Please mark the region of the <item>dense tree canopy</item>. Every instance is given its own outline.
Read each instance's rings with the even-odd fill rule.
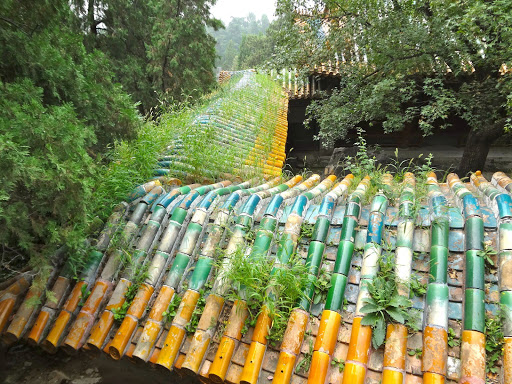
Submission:
[[[100,0],[47,0],[41,1],[8,0],[0,2],[0,162],[0,242],[3,250],[0,275],[9,268],[5,263],[33,256],[33,260],[42,260],[64,243],[75,249],[83,246],[89,225],[99,210],[96,196],[112,155],[110,150],[118,140],[131,140],[140,132],[144,120],[135,107],[139,102],[145,112],[165,98],[178,102],[188,95],[200,93],[211,88],[215,82],[213,74],[215,56],[214,39],[206,33],[207,27],[217,28],[220,22],[210,17],[209,8],[215,1],[193,0],[170,1]],[[130,186],[129,174],[122,180],[110,180],[113,186]]]
[[[3,1],[0,10],[2,16],[0,32],[0,52],[2,59],[0,66],[0,178],[0,239],[5,253],[22,254],[40,254],[68,240],[73,241],[68,235],[78,227],[85,228],[87,207],[94,186],[92,182],[96,174],[95,157],[116,139],[133,137],[140,122],[134,103],[115,81],[107,58],[99,51],[86,52],[82,37],[76,30],[77,20],[66,1],[50,0],[46,2]]]
[[[185,96],[195,96],[210,89],[215,82],[213,72],[216,55],[214,38],[207,33],[207,26],[217,31],[222,25],[220,21],[210,17],[210,7],[215,1],[195,0],[163,0],[157,9],[157,17],[153,29],[151,43],[148,54],[149,62],[149,72],[152,76],[154,85],[162,94],[175,100],[180,100]]]
[[[210,90],[215,82],[213,75],[215,56],[215,42],[207,30],[216,31],[221,25],[220,21],[211,17],[209,8],[216,2],[211,0],[153,0],[149,1],[127,0],[72,0],[79,16],[82,29],[86,35],[85,39],[87,47],[98,49],[105,53],[111,61],[117,79],[134,99],[140,103],[141,111],[146,112],[157,105],[160,98],[169,98],[175,101],[182,101],[185,97]]]
[[[475,0],[443,1],[370,1],[366,0],[328,1],[279,0],[277,12],[287,25],[278,36],[277,56],[279,65],[293,64],[304,67],[339,58],[342,76],[341,88],[322,100],[313,103],[308,112],[319,122],[321,139],[328,143],[346,135],[349,130],[363,123],[380,124],[386,132],[400,130],[407,124],[413,124],[426,135],[453,123],[470,128],[466,148],[458,170],[462,173],[483,167],[491,143],[505,133],[508,115],[507,105],[511,92],[510,74],[502,65],[511,64],[512,42],[512,3],[506,0],[486,1]]]

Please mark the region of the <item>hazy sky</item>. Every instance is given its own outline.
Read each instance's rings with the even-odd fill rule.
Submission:
[[[230,17],[245,17],[251,12],[255,14],[258,19],[260,18],[262,14],[266,14],[270,20],[274,20],[275,0],[217,0],[216,5],[210,10],[213,16],[223,21],[226,26],[232,18]]]

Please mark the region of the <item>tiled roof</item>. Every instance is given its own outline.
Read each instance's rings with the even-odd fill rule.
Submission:
[[[497,314],[501,302],[505,309],[504,332],[505,350],[504,370],[498,374],[506,383],[512,382],[512,273],[512,180],[502,172],[495,173],[489,182],[477,171],[467,183],[452,174],[441,184],[433,173],[426,179],[427,201],[420,206],[415,202],[418,179],[406,173],[397,202],[390,202],[382,190],[369,197],[371,180],[365,177],[355,186],[352,174],[339,181],[333,175],[322,180],[319,175],[270,178],[266,181],[249,180],[241,183],[226,181],[204,185],[182,185],[179,180],[162,177],[139,187],[114,210],[75,282],[68,264],[54,270],[47,284],[56,300],[48,300],[42,305],[34,305],[32,298],[41,296],[42,288],[32,285],[27,274],[0,293],[0,331],[6,344],[23,341],[53,353],[59,348],[73,354],[81,350],[140,361],[185,374],[195,374],[204,382],[259,383],[406,383],[485,383],[485,314]],[[305,261],[312,282],[322,267],[333,274],[326,299],[312,304],[310,286],[305,287],[306,296],[291,313],[282,342],[276,349],[266,341],[272,321],[267,310],[262,308],[255,327],[242,332],[248,310],[243,300],[232,303],[225,296],[230,285],[222,266],[228,267],[251,227],[256,230],[256,239],[248,258],[256,252],[276,257],[276,268],[286,267],[287,251],[296,249]],[[388,324],[385,346],[375,350],[371,343],[371,328],[361,324],[364,299],[369,297],[367,285],[375,278],[383,248],[396,259],[396,276],[407,282],[412,272],[428,283],[426,295],[413,298],[413,307],[421,311],[421,331],[410,334],[402,324]],[[130,292],[137,266],[148,265],[147,274],[137,292]],[[485,269],[484,250],[496,249],[497,255],[489,254],[497,266],[497,272]],[[188,326],[200,299],[206,301],[194,331]],[[114,321],[128,294],[133,300],[122,322]],[[164,312],[178,293],[182,298],[174,317]],[[132,262],[124,269],[121,262],[122,250],[133,249]],[[392,188],[392,175],[383,175],[382,188]],[[301,237],[302,224],[314,225],[312,233]],[[303,359],[311,359],[310,370],[296,369]],[[224,260],[216,260],[218,246],[225,248]],[[271,246],[275,234],[280,232],[281,245]],[[407,283],[398,292],[409,297]],[[207,281],[213,283],[201,299]],[[342,359],[346,363],[342,373],[338,365]],[[423,350],[419,359],[417,349]]]

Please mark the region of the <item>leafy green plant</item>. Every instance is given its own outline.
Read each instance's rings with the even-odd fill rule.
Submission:
[[[424,296],[426,293],[427,288],[427,284],[425,283],[421,283],[420,279],[419,278],[416,274],[412,274],[411,278],[409,282],[410,291],[413,296],[420,297]]]
[[[308,344],[309,348],[307,352],[303,354],[303,360],[299,361],[295,368],[295,373],[303,372],[305,373],[309,371],[311,365],[313,354],[314,349],[313,346],[313,338],[308,338],[309,342]]]
[[[346,156],[340,165],[344,170],[353,174],[354,178],[348,192],[350,193],[354,191],[359,183],[365,176],[369,176],[371,181],[370,188],[367,192],[363,200],[363,204],[369,203],[369,199],[382,188],[381,180],[381,176],[385,173],[385,169],[378,164],[376,157],[369,154],[370,149],[364,136],[365,132],[362,128],[357,128],[357,140],[354,144],[357,148],[357,152],[355,156]]]
[[[460,339],[458,339],[453,328],[450,327],[448,330],[448,346],[451,348],[455,347],[460,346]]]
[[[355,157],[347,156],[341,164],[344,170],[350,172],[354,175],[354,179],[348,191],[352,192],[357,186],[364,176],[369,176],[371,181],[370,187],[365,196],[363,203],[367,204],[372,197],[380,191],[384,193],[390,202],[390,204],[395,204],[399,199],[404,187],[402,183],[407,172],[413,173],[416,179],[415,194],[415,204],[412,210],[412,217],[416,217],[427,197],[428,193],[428,188],[426,182],[428,174],[435,170],[432,165],[433,155],[429,154],[426,158],[421,154],[416,158],[411,158],[400,160],[399,156],[398,149],[395,150],[395,157],[390,159],[389,164],[382,168],[375,156],[370,155],[370,149],[364,136],[366,131],[358,127],[357,132],[357,141],[353,144],[358,148]],[[391,188],[382,182],[382,176],[390,171],[394,174]]]
[[[386,323],[391,322],[405,324],[412,320],[410,312],[412,305],[411,300],[399,294],[397,284],[396,277],[394,273],[394,264],[383,256],[379,260],[380,271],[372,282],[368,283],[368,289],[370,297],[365,300],[361,310],[365,315],[361,322],[362,325],[371,326],[373,330],[372,335],[372,341],[374,348],[378,348],[384,343],[386,332]]]
[[[331,365],[338,368],[339,373],[341,373],[344,371],[345,365],[345,361],[342,359],[333,358],[331,361]]]
[[[396,179],[399,182],[403,180],[406,173],[409,172],[413,169],[415,159],[413,158],[401,160],[399,158],[399,151],[396,147],[394,154],[394,158],[392,158],[387,166],[390,170],[393,170]]]
[[[175,294],[168,307],[166,311],[163,312],[163,315],[164,323],[171,323],[174,316],[176,316],[178,308],[182,298],[181,296]]]
[[[347,156],[344,161],[344,168],[349,171],[356,175],[370,175],[376,172],[380,167],[375,156],[369,156],[369,148],[366,140],[364,136],[365,130],[359,127],[357,129],[357,140],[354,144],[358,149],[355,157]]]
[[[494,317],[486,316],[485,323],[485,330],[486,342],[485,346],[486,354],[486,373],[496,374],[499,369],[498,363],[502,359],[503,355],[504,334],[503,333],[503,317],[500,310],[500,315]]]
[[[257,317],[260,309],[258,301],[252,301],[248,303],[249,315],[246,319],[244,323],[244,325],[242,329],[242,335],[246,334],[250,328],[255,327],[257,321]]]
[[[415,348],[417,349],[408,350],[408,355],[411,356],[416,356],[416,358],[421,359],[422,355],[422,349],[420,348]]]
[[[121,307],[112,309],[112,312],[114,316],[114,320],[120,322],[124,319],[129,308],[139,289],[142,284],[146,279],[148,275],[148,270],[149,264],[139,266],[135,267],[132,283],[128,288],[125,294],[125,300]],[[128,256],[128,260],[130,260],[129,253],[125,252]]]
[[[496,256],[497,252],[492,246],[492,245],[486,242],[483,243],[484,249],[477,252],[477,255],[484,258],[486,271],[488,274],[491,270],[496,268],[495,264],[491,256]]]
[[[246,242],[249,246],[253,244],[255,239],[256,234],[256,230],[248,227],[245,228],[245,233],[244,238]]]
[[[83,284],[81,288],[81,296],[80,300],[78,304],[78,307],[82,307],[85,303],[89,296],[90,296],[91,292],[88,288],[88,286],[87,284]]]
[[[253,327],[261,310],[266,305],[273,323],[268,338],[270,344],[275,346],[279,343],[286,329],[288,318],[297,301],[304,296],[303,289],[306,283],[307,269],[299,255],[295,253],[291,256],[285,268],[274,268],[274,260],[264,255],[257,255],[245,256],[246,247],[240,247],[232,259],[233,261],[227,274],[229,279],[233,282],[232,287],[227,296],[232,301],[242,299],[246,301],[249,309],[249,315],[246,324]]]
[[[122,322],[124,319],[126,315],[127,311],[129,307],[125,302],[120,308],[114,308],[110,311],[112,312],[114,316],[114,320],[117,322]]]
[[[317,304],[325,301],[329,290],[331,286],[331,273],[323,267],[319,273],[317,280],[315,280],[314,285],[314,293],[312,303],[316,305]]]
[[[186,326],[185,329],[188,335],[193,334],[194,334],[196,330],[202,313],[206,304],[205,293],[206,292],[204,288],[199,290],[199,294],[200,294],[199,298],[190,320]]]
[[[300,233],[301,233],[301,237],[304,237],[311,238],[314,229],[314,225],[312,224],[303,223],[301,226]]]

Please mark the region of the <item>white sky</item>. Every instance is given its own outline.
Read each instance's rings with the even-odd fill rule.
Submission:
[[[266,14],[271,22],[274,18],[275,4],[275,0],[217,0],[217,3],[210,9],[213,16],[223,21],[226,27],[232,17],[245,17],[251,12],[255,14],[257,19],[261,18],[262,14]]]

